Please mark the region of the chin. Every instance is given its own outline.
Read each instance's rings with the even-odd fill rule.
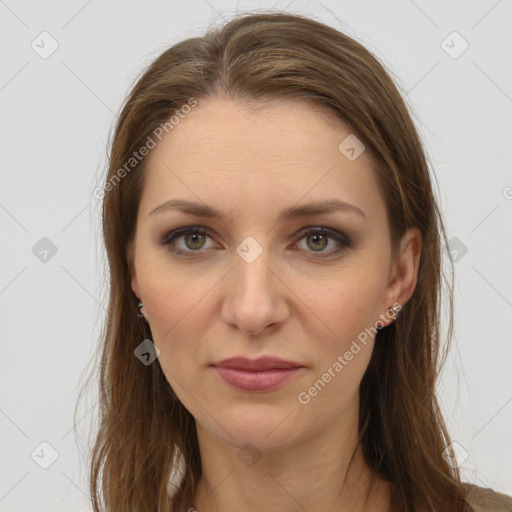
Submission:
[[[227,404],[224,408],[219,405],[212,409],[218,411],[218,417],[223,419],[219,423],[201,414],[201,418],[196,418],[196,422],[200,423],[202,429],[207,431],[215,437],[232,446],[242,449],[249,442],[261,451],[270,451],[283,448],[287,444],[292,443],[300,431],[293,413],[290,414],[290,410],[279,406],[261,403],[250,402],[240,405]]]

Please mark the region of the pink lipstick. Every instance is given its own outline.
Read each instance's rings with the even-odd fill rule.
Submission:
[[[283,360],[276,357],[265,356],[257,359],[251,359],[240,357],[226,359],[212,365],[223,380],[235,388],[243,391],[262,392],[274,390],[283,385],[298,374],[303,366],[297,363]]]

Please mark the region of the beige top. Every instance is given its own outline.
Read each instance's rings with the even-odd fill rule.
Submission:
[[[512,512],[512,497],[495,491],[489,488],[479,487],[473,484],[465,483],[468,493],[467,500],[472,507],[474,512]]]

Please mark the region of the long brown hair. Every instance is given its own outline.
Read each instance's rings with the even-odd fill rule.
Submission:
[[[426,156],[407,107],[390,75],[370,52],[352,38],[311,18],[278,12],[239,15],[219,28],[210,28],[204,37],[189,38],[164,51],[144,72],[131,91],[123,107],[113,135],[102,211],[103,231],[110,273],[109,305],[101,339],[101,362],[99,366],[99,426],[91,456],[90,485],[94,512],[183,512],[191,508],[202,469],[194,419],[175,396],[158,363],[145,366],[134,355],[135,348],[152,335],[147,323],[137,317],[137,302],[130,285],[134,231],[144,180],[146,159],[125,164],[164,125],[185,105],[220,94],[233,99],[258,103],[278,98],[292,98],[326,107],[351,127],[372,155],[391,227],[393,250],[408,227],[415,226],[422,232],[423,241],[416,289],[394,322],[378,332],[372,359],[360,385],[360,441],[366,463],[378,474],[392,483],[394,511],[466,511],[465,489],[458,472],[442,456],[450,441],[436,397],[435,383],[450,344],[453,312],[453,280],[447,280],[442,264],[442,243],[447,238],[434,193]],[[440,337],[441,300],[443,284],[448,288],[448,338],[443,346]],[[172,471],[182,470],[173,495],[168,486]]]

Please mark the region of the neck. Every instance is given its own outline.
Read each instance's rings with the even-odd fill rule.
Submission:
[[[288,447],[257,453],[262,457],[253,464],[245,465],[240,461],[240,449],[225,444],[198,425],[198,434],[202,463],[202,476],[199,482],[195,502],[196,512],[217,512],[229,510],[242,510],[246,512],[254,512],[263,510],[285,512],[331,512],[361,512],[365,510],[376,512],[387,512],[389,508],[390,486],[367,466],[363,458],[356,428],[340,436],[339,430]]]

